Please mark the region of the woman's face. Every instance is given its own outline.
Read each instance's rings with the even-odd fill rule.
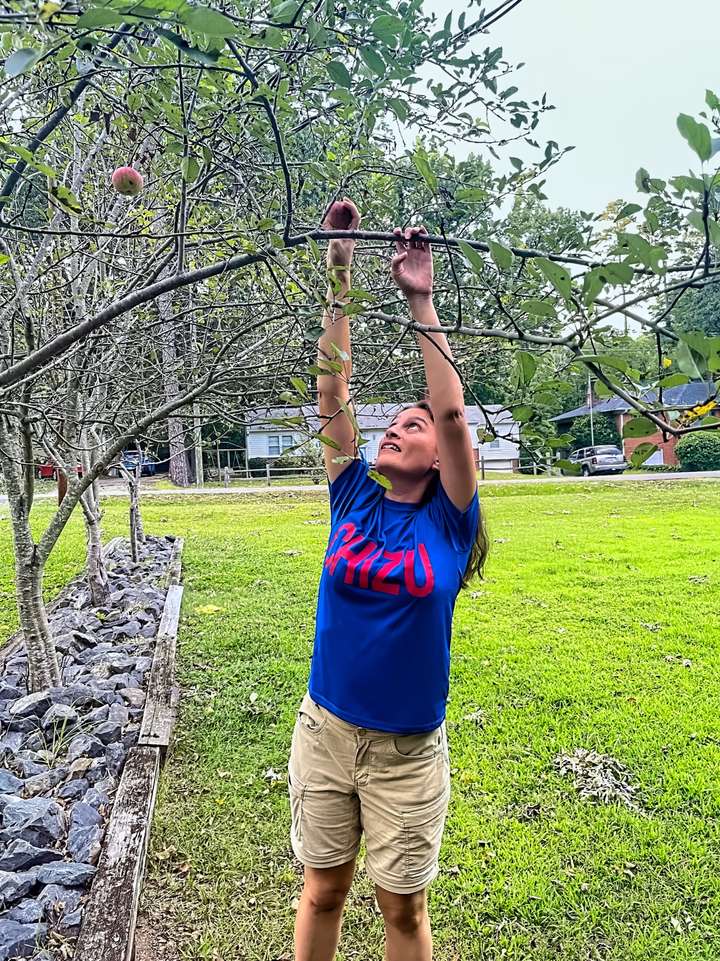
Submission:
[[[421,408],[409,408],[400,412],[393,420],[386,430],[380,442],[375,466],[377,470],[389,476],[393,474],[420,478],[438,465],[435,426],[428,412]]]

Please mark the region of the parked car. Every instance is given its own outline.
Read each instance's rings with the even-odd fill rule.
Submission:
[[[57,480],[58,468],[53,462],[43,462],[35,465],[35,474],[38,479],[48,479]],[[83,470],[82,465],[76,465],[76,473],[78,477],[83,477]]]
[[[141,474],[151,476],[155,474],[157,469],[158,459],[153,455],[146,452],[139,453],[136,449],[122,452],[121,459],[122,463],[126,470],[131,471],[135,471],[140,460],[141,467]]]
[[[584,476],[606,473],[620,473],[627,469],[629,465],[619,447],[612,445],[596,445],[596,446],[579,449],[573,452],[568,459],[571,463],[579,465]]]

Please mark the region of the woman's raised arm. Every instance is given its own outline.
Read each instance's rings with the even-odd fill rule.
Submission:
[[[342,473],[349,462],[335,463],[333,459],[341,455],[356,457],[355,430],[341,405],[350,403],[350,381],[352,369],[349,321],[343,310],[344,300],[351,285],[351,270],[355,241],[348,239],[330,240],[327,253],[328,278],[330,282],[327,296],[329,307],[324,311],[323,322],[324,331],[318,343],[318,367],[328,369],[328,364],[341,365],[341,370],[331,370],[317,376],[318,411],[321,423],[321,432],[339,445],[339,450],[327,444],[322,444],[326,470],[330,483]],[[324,229],[356,230],[360,222],[360,214],[352,201],[346,198],[332,203],[323,222]]]
[[[465,416],[464,399],[461,380],[450,362],[452,355],[445,333],[437,332],[424,335],[418,332],[418,339],[422,352],[431,408],[436,430],[441,483],[451,501],[460,510],[465,510],[471,502],[477,490],[477,476],[471,439]],[[406,296],[413,319],[424,326],[435,327],[440,325],[433,303],[433,266],[431,246],[423,238],[427,232],[424,227],[411,227],[404,232],[395,227],[396,253],[392,261],[392,274],[396,284]]]

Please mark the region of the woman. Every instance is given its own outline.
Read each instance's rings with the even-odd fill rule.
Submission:
[[[430,400],[399,411],[380,442],[375,468],[393,484],[387,491],[368,476],[368,465],[356,449],[354,428],[342,405],[349,403],[350,331],[341,303],[351,286],[352,240],[332,240],[328,249],[328,272],[335,279],[319,345],[319,361],[344,357],[343,372],[318,375],[318,402],[323,431],[341,450],[323,446],[330,488],[331,532],[319,589],[315,644],[308,690],[295,722],[289,766],[293,850],[304,866],[305,882],[296,918],[296,961],[331,961],[338,945],[343,907],[353,876],[361,834],[366,834],[366,864],[386,926],[386,961],[429,961],[433,952],[425,890],[438,871],[438,857],[450,792],[449,762],[445,722],[452,613],[459,588],[483,566],[486,543],[478,502],[475,466],[460,380],[449,361],[450,349],[443,333],[419,337]],[[397,252],[392,261],[392,277],[407,299],[413,318],[424,326],[439,324],[432,300],[433,264],[423,227],[395,231]],[[323,225],[328,229],[357,229],[361,217],[348,199],[332,204]]]

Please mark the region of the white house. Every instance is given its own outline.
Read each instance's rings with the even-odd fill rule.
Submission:
[[[485,405],[482,409],[476,405],[468,405],[465,409],[477,465],[482,461],[489,470],[512,470],[517,468],[519,460],[519,440],[520,426],[506,409],[499,405]],[[294,407],[266,408],[249,413],[246,420],[247,430],[248,457],[272,459],[302,441],[308,435],[298,429],[276,425],[270,421],[303,415],[309,428],[316,432],[321,428],[315,405],[307,405],[301,408]],[[358,406],[355,412],[362,436],[369,441],[363,450],[369,463],[374,462],[383,433],[393,417],[406,404],[367,404]],[[479,443],[478,432],[494,432],[497,436],[488,442]]]

